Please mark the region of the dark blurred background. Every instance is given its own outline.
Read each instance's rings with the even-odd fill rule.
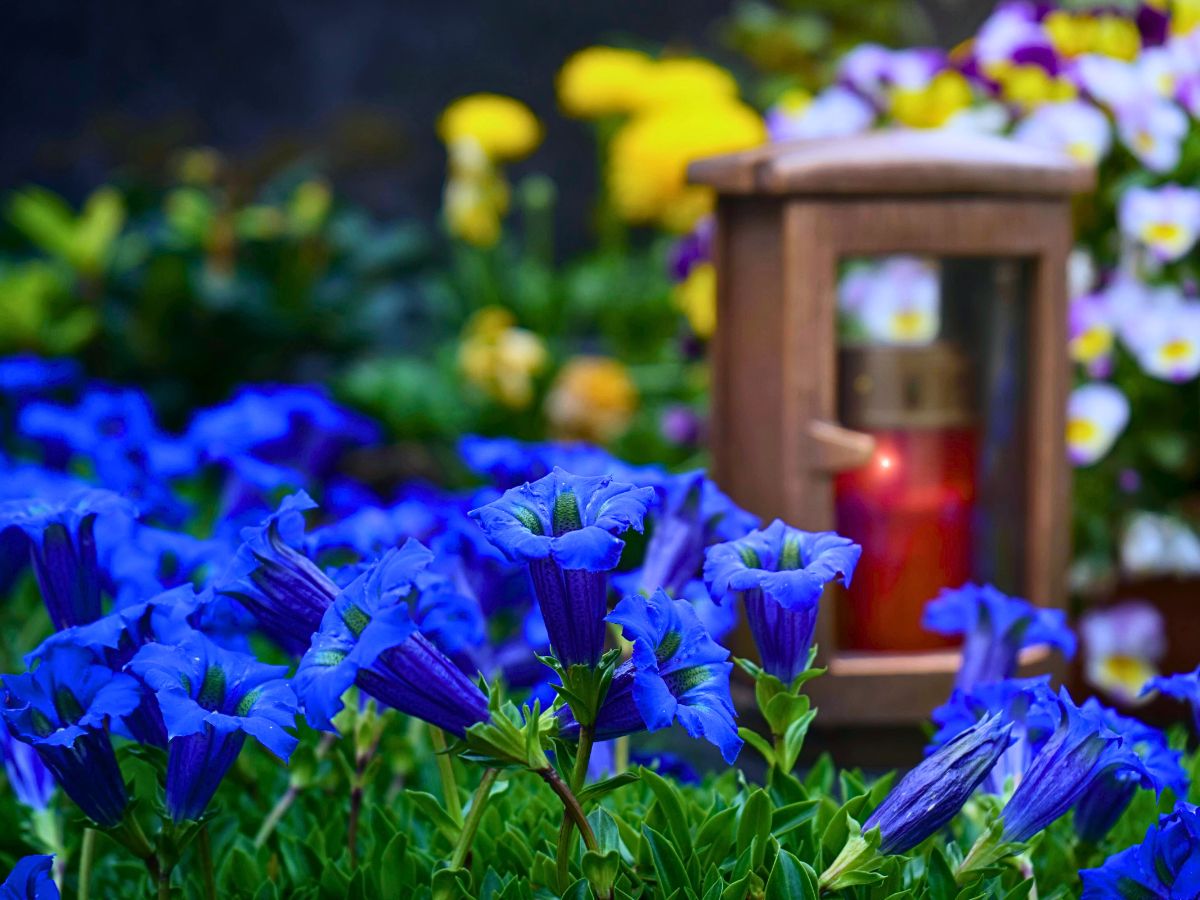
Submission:
[[[210,0],[204,3],[133,0],[41,0],[7,5],[0,49],[6,72],[0,90],[6,114],[0,129],[0,187],[40,183],[75,201],[116,173],[140,179],[163,177],[172,154],[182,147],[211,145],[233,160],[249,185],[295,162],[310,164],[332,178],[340,194],[385,216],[431,218],[438,208],[445,156],[433,133],[437,113],[455,96],[482,90],[511,94],[530,104],[547,125],[547,143],[523,169],[545,171],[560,185],[565,247],[581,240],[583,206],[594,191],[593,143],[579,124],[554,115],[554,74],[569,53],[601,41],[702,52],[741,72],[750,68],[743,50],[747,28],[821,44],[823,20],[851,10],[861,19],[865,10],[853,0],[734,5],[727,0],[563,2],[559,0],[460,0],[450,3],[374,0]],[[928,0],[880,8],[878,31],[897,43],[930,42],[948,47],[973,32],[992,4],[984,0]]]

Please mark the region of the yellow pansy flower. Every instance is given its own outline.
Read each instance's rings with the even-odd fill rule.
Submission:
[[[532,153],[541,141],[542,131],[540,122],[527,106],[514,98],[490,93],[477,93],[460,98],[445,108],[438,120],[437,134],[449,148],[467,139],[475,141],[491,161],[500,162],[518,160]]]
[[[891,116],[902,124],[917,128],[934,128],[942,126],[954,115],[969,106],[972,101],[972,93],[968,80],[960,73],[950,69],[936,74],[922,87],[897,87],[889,94]]]
[[[1031,109],[1048,102],[1061,102],[1073,99],[1077,96],[1077,87],[1067,79],[1053,77],[1043,67],[1033,64],[1008,66],[1000,75],[1001,91],[1004,100],[1027,109]]]

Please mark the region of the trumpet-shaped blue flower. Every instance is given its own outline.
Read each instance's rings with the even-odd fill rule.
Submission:
[[[132,713],[141,698],[136,680],[95,663],[88,650],[62,645],[47,654],[31,673],[4,676],[5,698],[4,719],[13,738],[32,746],[67,795],[94,821],[105,828],[115,825],[123,816],[128,799],[107,729],[111,723]]]
[[[0,887],[0,900],[59,900],[60,893],[52,875],[53,855],[31,855],[20,859]]]
[[[60,501],[16,500],[0,503],[0,532],[10,528],[19,528],[26,536],[36,577],[53,626],[59,629],[96,620],[101,614],[101,577],[98,564],[95,531],[97,519],[133,515],[133,506],[119,495],[107,490],[87,489]]]
[[[1200,895],[1200,815],[1194,805],[1181,803],[1170,813],[1162,816],[1157,825],[1149,828],[1143,842],[1113,855],[1100,868],[1081,870],[1083,900],[1114,900],[1119,897],[1128,900],[1153,900],[1157,898],[1192,898]]]
[[[1177,798],[1186,796],[1189,778],[1180,763],[1181,752],[1170,749],[1162,732],[1137,720],[1123,716],[1099,703],[1095,698],[1089,698],[1081,708],[1095,716],[1133,748],[1143,762],[1152,786],[1158,794],[1169,788]],[[1127,769],[1106,772],[1082,797],[1075,808],[1074,822],[1077,833],[1083,839],[1096,844],[1105,837],[1128,807],[1142,779],[1140,774]]]
[[[172,644],[148,643],[139,650],[127,667],[155,694],[169,737],[166,797],[168,811],[175,822],[200,818],[230,766],[235,762],[248,734],[286,763],[298,740],[286,730],[295,724],[296,698],[285,676],[288,667],[264,665],[250,656],[225,650],[194,630]]]
[[[342,695],[354,684],[379,701],[461,737],[470,726],[488,719],[487,700],[480,689],[418,630],[405,598],[414,592],[416,582],[432,560],[432,553],[412,539],[404,547],[390,551],[340,593],[326,613],[294,678],[310,725],[333,731],[332,719],[342,708]]]
[[[826,585],[839,580],[849,585],[862,548],[850,540],[832,532],[803,532],[775,519],[766,529],[753,531],[742,538],[708,548],[703,574],[714,600],[721,602],[733,594],[742,594],[751,631],[757,645],[764,670],[788,685],[805,669],[817,619],[819,599]]]
[[[54,792],[55,780],[33,747],[12,737],[7,728],[0,727],[0,752],[9,786],[19,803],[33,811],[44,810],[48,805]]]
[[[932,717],[938,728],[927,751],[931,753],[988,716],[999,715],[1002,721],[1012,724],[1012,741],[982,783],[982,789],[997,796],[1004,796],[1018,784],[1035,754],[1054,730],[1057,723],[1055,696],[1048,686],[1049,676],[1026,679],[1007,679],[1003,681],[979,685],[970,692],[954,690],[949,701],[934,711]]]
[[[191,583],[200,583],[204,575],[222,571],[232,557],[231,549],[223,541],[200,539],[188,534],[150,526],[131,519],[122,523],[125,527],[107,527],[98,540],[99,557],[117,608],[138,604],[168,589]]]
[[[617,580],[618,587],[629,592],[639,591],[648,594],[659,588],[678,598],[701,573],[706,548],[714,543],[739,538],[758,525],[757,518],[741,509],[701,472],[697,471],[680,475],[664,475],[653,484],[660,499],[648,516],[650,533],[642,566],[637,571]]]
[[[1085,792],[1093,789],[1101,778],[1110,773],[1127,772],[1130,782],[1147,787],[1155,786],[1153,778],[1132,744],[1110,729],[1094,711],[1077,707],[1063,688],[1055,700],[1057,723],[1054,731],[1031,762],[1024,776],[1001,813],[1004,825],[1002,839],[1006,842],[1023,843],[1045,828],[1078,802]]]
[[[116,672],[122,671],[142,646],[153,641],[170,642],[192,631],[191,620],[196,618],[206,598],[196,594],[189,584],[159,594],[144,602],[130,605],[86,625],[71,627],[53,635],[25,657],[28,666],[65,646],[84,649],[91,654],[94,662]],[[121,720],[112,723],[112,730],[140,743],[167,748],[167,733],[157,702],[144,691],[139,705]]]
[[[240,602],[257,620],[262,631],[290,653],[302,653],[308,647],[310,638],[320,626],[322,617],[338,592],[338,586],[310,559],[296,549],[303,537],[304,525],[303,512],[317,505],[302,491],[284,498],[279,508],[259,526],[242,529],[243,542],[230,566],[216,584],[215,590]]]
[[[1143,695],[1156,691],[1174,699],[1187,702],[1191,708],[1196,730],[1200,733],[1200,667],[1192,672],[1156,677],[1150,680],[1142,690]]]
[[[1010,745],[1012,725],[998,715],[989,715],[949,740],[904,776],[863,824],[864,832],[879,827],[881,835],[880,851],[885,854],[905,853],[947,824],[957,813]]]
[[[511,560],[527,563],[536,595],[546,623],[552,647],[561,665],[596,665],[603,650],[605,631],[603,618],[607,610],[605,573],[617,566],[625,543],[617,535],[631,528],[641,531],[643,517],[655,497],[653,489],[615,482],[607,476],[589,477],[570,475],[557,467],[548,477],[506,491],[500,498],[471,512],[491,541]]]
[[[728,651],[710,638],[688,601],[673,599],[660,590],[652,596],[631,595],[620,602],[606,620],[622,627],[625,638],[633,642],[632,658],[618,667],[595,721],[595,735],[600,741],[646,730],[654,731],[678,722],[692,738],[705,738],[719,748],[726,762],[733,763],[742,745],[734,721],[736,714],[728,686],[732,667]],[[564,736],[572,737],[578,734],[578,725],[566,707],[559,713]]]
[[[1077,640],[1067,624],[1064,611],[1036,607],[1024,600],[1008,596],[988,585],[967,584],[957,589],[945,590],[927,605],[922,622],[925,628],[946,636],[964,635],[963,660],[954,686],[969,692],[975,685],[1009,679],[1015,674],[1020,651],[1028,647],[1043,645],[1057,647],[1069,660],[1074,654]]]
[[[192,473],[196,457],[187,443],[162,432],[146,396],[138,390],[94,386],[85,391],[77,404],[69,407],[43,402],[31,403],[22,410],[18,425],[22,433],[41,442],[46,464],[64,469],[73,458],[86,459],[94,470],[99,483],[134,500],[142,507],[173,517],[181,516],[183,507],[170,489],[169,479]]]
[[[0,394],[12,396],[19,398],[45,393],[72,384],[78,380],[81,368],[75,360],[68,358],[43,358],[27,352],[0,358]]]
[[[489,478],[497,487],[506,488],[541,479],[550,474],[557,467],[579,475],[612,475],[622,481],[629,481],[639,485],[648,483],[630,476],[635,470],[602,448],[581,442],[524,442],[511,438],[468,435],[460,439],[457,450],[465,465],[476,474]]]
[[[187,440],[205,459],[228,464],[254,459],[314,478],[321,478],[328,474],[342,452],[350,447],[377,442],[380,430],[373,422],[335,403],[323,388],[303,386],[258,386],[242,388],[228,403],[198,412],[187,430]]]

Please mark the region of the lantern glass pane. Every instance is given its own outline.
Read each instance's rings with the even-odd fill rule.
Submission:
[[[1020,260],[897,256],[845,259],[839,273],[838,415],[842,425],[875,437],[874,456],[862,467],[835,476],[836,529],[862,543],[865,552],[838,618],[839,645],[848,650],[927,650],[946,644],[919,626],[924,605],[942,589],[971,581],[992,583],[1008,593],[1023,594],[1027,502],[1028,340],[1031,266]]]

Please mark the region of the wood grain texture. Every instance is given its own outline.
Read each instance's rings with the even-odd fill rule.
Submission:
[[[694,162],[687,171],[691,182],[710,185],[723,193],[759,194],[876,195],[980,194],[1010,196],[1065,196],[1094,188],[1095,172],[1065,155],[992,136],[938,131],[892,129],[845,137],[777,144]]]

